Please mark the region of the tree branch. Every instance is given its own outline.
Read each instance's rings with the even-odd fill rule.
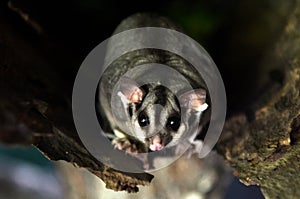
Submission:
[[[52,65],[50,60],[43,59],[45,56],[33,44],[31,40],[27,38],[25,33],[20,31],[18,27],[9,23],[10,18],[6,16],[0,16],[0,25],[0,98],[0,142],[7,144],[29,145],[33,143],[46,156],[52,160],[64,160],[69,162],[76,166],[85,168],[99,177],[105,182],[108,188],[115,190],[125,190],[128,192],[137,192],[139,185],[148,185],[154,176],[147,174],[139,174],[127,173],[114,170],[103,164],[90,155],[80,142],[73,123],[70,101],[66,96],[63,85],[65,80],[63,75],[55,71],[59,66]]]

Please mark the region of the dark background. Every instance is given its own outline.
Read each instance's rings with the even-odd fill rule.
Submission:
[[[23,1],[17,0],[10,0],[15,7],[20,8],[42,28],[43,32],[39,34],[22,19],[19,14],[7,8],[7,1],[1,1],[1,11],[5,16],[9,16],[11,23],[18,24],[20,32],[31,38],[33,45],[45,51],[46,56],[53,57],[55,61],[66,61],[65,67],[58,69],[64,71],[67,78],[74,79],[78,66],[88,53],[99,43],[110,36],[122,19],[138,12],[151,12],[166,16],[184,28],[187,34],[200,43],[209,53],[216,63],[223,77],[227,94],[229,115],[233,112],[247,109],[260,93],[262,87],[260,82],[262,78],[260,72],[261,63],[266,56],[266,52],[273,48],[282,33],[286,18],[286,5],[278,1],[265,0],[261,1],[231,0],[213,0],[208,2],[204,0],[174,1],[161,1],[157,0],[147,1],[119,1],[113,0],[107,1],[87,0],[61,1],[55,0],[51,1],[27,0]],[[276,78],[280,67],[280,62],[269,75]]]

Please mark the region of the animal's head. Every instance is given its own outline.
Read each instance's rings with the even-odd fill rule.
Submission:
[[[173,92],[164,86],[153,83],[140,86],[134,81],[128,78],[122,78],[120,82],[120,93],[125,110],[129,118],[132,132],[130,133],[142,142],[147,144],[152,151],[160,150],[169,144],[175,144],[184,134],[191,125],[199,122],[201,114],[208,106],[205,102],[206,100],[206,91],[203,89],[196,89],[184,92],[177,97]],[[185,114],[185,118],[181,116]]]

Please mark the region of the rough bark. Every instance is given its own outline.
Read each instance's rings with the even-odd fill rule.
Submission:
[[[72,120],[71,104],[65,93],[64,86],[64,75],[56,73],[58,68],[64,66],[60,65],[52,65],[50,60],[44,59],[45,55],[41,54],[38,48],[34,48],[34,44],[30,43],[27,38],[19,33],[20,29],[16,25],[8,23],[9,19],[5,18],[5,13],[1,14],[0,21],[0,89],[1,93],[0,98],[0,142],[12,145],[23,145],[27,146],[31,144],[37,147],[46,156],[52,160],[64,160],[71,163],[76,166],[85,168],[99,177],[106,183],[107,188],[120,191],[134,192],[138,191],[138,185],[148,185],[154,176],[147,174],[140,174],[126,173],[114,170],[103,164],[90,155],[80,142]],[[30,21],[30,17],[26,17],[27,22]]]
[[[217,146],[218,151],[222,154],[235,170],[235,174],[246,185],[256,184],[260,185],[263,193],[266,198],[300,198],[300,191],[298,187],[300,183],[300,122],[300,47],[299,39],[300,37],[300,1],[297,1],[294,12],[291,15],[285,29],[283,36],[278,42],[272,56],[275,60],[269,60],[267,64],[276,64],[281,63],[281,67],[273,81],[269,83],[269,87],[266,91],[247,113],[241,113],[228,119],[225,126],[223,134]]]

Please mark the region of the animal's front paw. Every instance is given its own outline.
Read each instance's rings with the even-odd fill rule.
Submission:
[[[127,138],[127,137],[120,138],[116,137],[112,142],[115,148],[119,150],[123,150],[127,152],[127,153],[134,154],[140,153],[145,151],[144,147],[141,146],[136,142]]]
[[[127,138],[115,138],[112,143],[113,143],[114,147],[119,150],[124,150],[129,153],[135,154],[138,153],[137,146],[129,141]]]

